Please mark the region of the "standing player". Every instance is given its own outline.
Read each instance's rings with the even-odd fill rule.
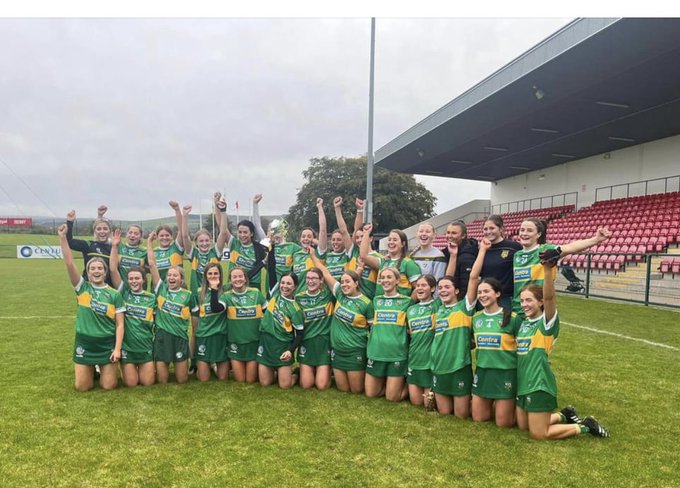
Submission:
[[[132,224],[128,226],[126,234],[126,242],[120,241],[117,248],[118,261],[111,260],[112,265],[111,268],[117,267],[119,271],[122,283],[127,283],[127,277],[128,273],[131,268],[145,268],[146,264],[146,256],[147,252],[145,248],[140,245],[142,240],[143,232],[141,226],[137,224]],[[113,256],[113,248],[111,253]]]
[[[374,318],[367,344],[366,391],[366,396],[372,398],[384,395],[388,401],[399,402],[408,394],[404,387],[405,376],[407,371],[408,341],[406,311],[412,303],[410,296],[399,294],[398,287],[400,274],[397,268],[388,267],[381,270],[379,274],[379,283],[384,292],[373,299],[374,311]]]
[[[408,249],[408,241],[406,235],[400,230],[394,229],[390,231],[387,240],[387,256],[376,255],[371,253],[370,241],[371,241],[372,224],[365,224],[360,250],[360,256],[365,264],[379,272],[386,268],[396,268],[400,274],[397,290],[399,294],[411,296],[412,292],[412,285],[421,275],[420,268],[411,258],[407,257]],[[376,286],[376,296],[383,294],[384,292],[382,285],[378,282]]]
[[[407,315],[409,338],[407,381],[410,401],[413,405],[431,407],[432,405],[425,404],[425,399],[429,400],[432,398],[430,393],[432,384],[431,359],[432,342],[434,335],[434,318],[437,310],[441,305],[440,299],[433,296],[438,283],[432,275],[426,274],[418,279],[415,284],[415,295],[418,302],[407,309]]]
[[[225,304],[227,319],[228,352],[235,381],[252,383],[256,382],[258,377],[257,352],[260,335],[260,325],[267,305],[267,301],[259,289],[248,287],[248,279],[245,269],[238,267],[233,267],[229,272],[229,280],[231,284],[231,289],[220,297],[220,301]]]
[[[434,225],[430,222],[425,222],[419,225],[417,232],[418,247],[409,255],[419,267],[423,275],[430,274],[437,280],[445,275],[448,262],[442,251],[432,246],[435,236],[435,230]]]
[[[184,246],[183,237],[184,233],[183,228],[184,223],[181,210],[177,201],[170,201],[169,205],[174,210],[177,224],[177,237],[175,238],[172,228],[168,225],[163,224],[158,227],[155,233],[157,235],[159,246],[153,250],[157,268],[159,272],[161,280],[165,280],[169,269],[173,266],[181,267],[183,263]]]
[[[447,274],[454,277],[460,285],[460,293],[462,297],[467,294],[467,286],[472,267],[478,253],[478,243],[476,239],[467,237],[467,228],[465,224],[462,220],[457,220],[448,225],[446,230],[447,246],[443,252],[449,262],[447,270]],[[456,248],[455,270],[451,272],[451,262],[449,254],[452,248]]]
[[[371,300],[375,297],[375,292],[377,281],[378,271],[366,265],[360,255],[360,249],[363,238],[363,221],[364,201],[357,198],[355,201],[356,209],[355,224],[351,245],[348,252],[350,257],[349,261],[347,265],[347,270],[356,272],[360,278],[360,288],[362,293]],[[379,260],[380,254],[372,250],[369,241],[369,254]],[[339,222],[340,229],[343,229]],[[369,232],[369,238],[372,237]]]
[[[327,240],[327,225],[326,216],[323,207],[323,198],[317,198],[316,203],[319,224],[318,245],[314,248],[314,241],[317,237],[313,229],[308,227],[303,229],[300,236],[300,241],[301,249],[297,251],[293,254],[293,271],[299,280],[299,284],[296,293],[303,291],[306,287],[306,273],[314,265],[310,256],[312,250],[315,252],[320,261],[324,261],[326,256]]]
[[[327,286],[332,292],[336,300],[331,326],[331,360],[335,384],[339,391],[360,394],[364,392],[365,380],[366,354],[368,331],[374,315],[372,301],[360,292],[360,277],[353,271],[345,271],[338,282],[311,250],[310,254],[315,265],[321,272]]]
[[[66,221],[67,229],[66,237],[70,250],[82,252],[84,263],[84,269],[81,276],[87,281],[87,274],[86,270],[89,260],[95,257],[100,258],[109,268],[109,258],[111,250],[111,245],[110,241],[112,229],[108,220],[104,217],[107,207],[103,205],[98,208],[98,218],[93,222],[94,241],[87,241],[73,238],[73,228],[76,217],[76,211],[72,210],[68,212]],[[105,280],[110,285],[110,275],[107,273]]]
[[[475,314],[472,321],[476,355],[476,369],[472,385],[472,417],[474,421],[488,421],[494,416],[495,424],[500,427],[512,427],[515,423],[515,400],[517,385],[516,333],[521,321],[517,315],[511,312],[511,307],[501,307],[502,291],[502,284],[496,278],[484,278],[478,286],[477,299],[484,309]]]
[[[114,389],[117,385],[116,369],[115,364],[120,358],[124,332],[124,303],[119,293],[107,285],[105,279],[108,270],[103,258],[91,257],[85,267],[88,280],[82,278],[75,265],[67,237],[68,225],[61,225],[58,230],[61,248],[68,275],[77,295],[76,331],[73,358],[75,374],[75,388],[79,391],[89,391],[94,385],[94,368],[97,364],[100,369],[100,386],[104,389]]]
[[[585,433],[601,437],[609,437],[609,432],[593,417],[587,417],[581,421],[572,406],[559,413],[552,413],[557,407],[557,387],[555,377],[550,364],[549,355],[559,334],[559,320],[556,307],[554,284],[553,279],[544,279],[542,286],[530,285],[522,289],[520,293],[521,306],[526,317],[521,324],[517,336],[517,424],[521,430],[529,430],[531,438],[539,440],[557,440]],[[548,258],[542,263],[544,273],[549,276],[557,260]]]
[[[594,236],[588,239],[579,240],[566,244],[561,247],[546,243],[546,226],[544,222],[533,218],[528,218],[521,223],[519,231],[519,238],[522,249],[516,252],[513,259],[514,282],[513,305],[513,311],[519,314],[523,311],[520,302],[520,291],[526,286],[533,284],[541,287],[545,277],[540,255],[547,252],[548,258],[561,258],[568,254],[577,253],[596,245],[607,239],[611,232],[606,228],[599,228]],[[556,269],[552,268],[553,281],[556,275]]]
[[[328,389],[331,383],[330,332],[334,301],[334,297],[326,286],[322,283],[323,277],[322,272],[319,268],[313,267],[306,274],[307,289],[297,294],[295,298],[304,315],[304,336],[298,352],[298,361],[300,365],[300,385],[305,389],[315,387],[320,390]]]
[[[198,312],[195,296],[184,287],[184,271],[181,266],[173,265],[166,270],[166,281],[162,280],[160,272],[157,266],[153,244],[157,234],[153,232],[148,236],[147,245],[147,257],[152,278],[152,286],[157,299],[156,325],[154,341],[154,358],[156,362],[157,379],[159,383],[167,383],[169,379],[169,364],[174,362],[175,376],[177,383],[184,383],[188,381],[188,367],[187,362],[189,355],[188,333],[191,314]]]
[[[516,252],[523,247],[516,241],[505,239],[503,234],[504,230],[504,224],[502,218],[497,215],[491,215],[486,220],[483,227],[484,237],[492,243],[491,247],[486,254],[481,273],[482,278],[493,278],[498,280],[501,285],[501,295],[499,305],[505,309],[511,309],[514,290],[513,283],[513,259]]]
[[[121,371],[124,384],[128,387],[133,387],[139,384],[146,386],[152,385],[155,380],[155,370],[153,360],[153,330],[156,301],[155,295],[145,290],[146,280],[146,275],[143,267],[132,267],[127,270],[127,279],[123,280],[122,273],[114,265],[111,269],[111,278],[114,286],[122,296],[125,306],[125,317],[124,321],[125,331],[121,354]],[[111,263],[119,262],[118,251],[122,245],[120,230],[115,230],[113,236],[111,254]]]
[[[470,414],[470,398],[472,379],[471,357],[470,352],[472,317],[475,310],[479,275],[486,250],[491,244],[484,240],[470,272],[466,295],[461,295],[455,278],[447,275],[438,281],[438,292],[443,305],[436,311],[435,322],[435,334],[432,345],[432,361],[433,387],[438,411],[444,415],[453,414],[460,418],[467,418]]]
[[[294,379],[292,367],[295,352],[302,341],[304,322],[302,311],[295,301],[294,296],[295,290],[298,285],[297,278],[293,272],[283,276],[279,285],[279,293],[274,295],[270,300],[261,323],[261,334],[257,355],[259,383],[263,386],[268,386],[274,383],[278,375],[278,384],[280,388],[288,389],[294,386]]]

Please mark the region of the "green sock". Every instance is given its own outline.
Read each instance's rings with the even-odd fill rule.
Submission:
[[[580,425],[580,430],[581,434],[588,433],[590,432],[590,430],[587,426],[583,425]]]

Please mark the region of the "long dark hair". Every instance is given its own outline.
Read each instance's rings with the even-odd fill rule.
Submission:
[[[502,285],[498,279],[494,278],[485,278],[480,281],[479,285],[486,284],[492,288],[494,292],[499,294],[497,301],[502,297]],[[503,319],[501,324],[501,328],[505,327],[510,321],[512,317],[512,309],[510,308],[502,307],[503,313]]]
[[[533,223],[536,227],[537,231],[540,235],[537,240],[538,244],[546,244],[547,223],[545,221],[531,217],[530,217],[523,220]]]
[[[255,254],[256,266],[259,271],[263,267],[259,266],[258,268],[259,263],[263,263],[266,265],[265,261],[267,257],[267,248],[258,241],[254,240],[255,234],[255,225],[249,220],[245,219],[238,222],[237,227],[242,226],[246,226],[250,231],[252,235],[251,240]],[[256,273],[249,277],[249,278],[253,278]],[[248,273],[245,275],[248,277]]]

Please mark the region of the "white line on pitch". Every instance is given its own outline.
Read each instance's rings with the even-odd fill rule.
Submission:
[[[55,319],[72,318],[76,317],[73,315],[69,315],[67,316],[0,316],[0,320],[16,320],[37,319]]]
[[[644,339],[633,337],[628,336],[608,331],[590,327],[580,325],[568,322],[562,321],[560,323],[575,327],[580,329],[587,330],[592,332],[604,334],[613,336],[624,339],[629,340],[640,342],[657,347],[680,351],[680,348],[665,344],[661,343],[654,342]]]

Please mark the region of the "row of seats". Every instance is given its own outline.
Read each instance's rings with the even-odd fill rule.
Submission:
[[[680,275],[680,257],[667,257],[662,260],[659,269],[663,278],[665,274],[670,274],[673,279],[674,279],[676,275]]]

